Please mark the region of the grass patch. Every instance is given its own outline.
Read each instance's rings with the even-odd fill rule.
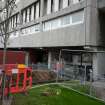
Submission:
[[[71,88],[76,90],[80,92],[82,92],[86,94],[90,94],[90,85],[85,85],[77,84],[73,85],[69,84],[63,84],[63,85]],[[95,94],[95,92],[93,88],[92,89],[92,94],[96,95]]]
[[[105,105],[105,103],[103,103],[94,99],[90,98],[86,96],[81,95],[71,90],[69,90],[65,88],[61,87],[57,85],[50,85],[48,86],[44,86],[37,88],[32,89],[30,90],[28,95],[27,96],[20,94],[18,94],[14,95],[14,100],[12,104],[13,105]],[[55,93],[52,95],[47,96],[41,95],[43,94],[41,93],[47,91],[53,93],[51,92]],[[59,92],[59,94],[55,94],[56,92]]]
[[[80,84],[80,82],[78,81],[70,81],[62,83],[63,85],[71,88],[78,91],[89,95],[90,93],[90,87],[91,89],[91,95],[95,97],[97,97],[96,94],[95,88],[92,86],[93,87],[89,86],[92,85],[88,82],[85,83],[87,84]]]

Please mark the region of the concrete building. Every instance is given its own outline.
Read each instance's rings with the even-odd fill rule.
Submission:
[[[52,65],[55,61],[59,60],[59,56],[62,49],[62,57],[65,61],[66,63],[79,66],[82,65],[86,65],[86,67],[92,67],[93,69],[94,79],[96,79],[105,74],[105,68],[104,64],[105,60],[105,35],[104,37],[105,29],[104,30],[105,22],[105,0],[22,0],[18,0],[17,3],[17,7],[12,16],[9,20],[10,22],[10,42],[8,46],[8,48],[18,50],[23,50],[27,52],[27,64],[31,64],[33,63],[35,64],[39,62],[42,63],[47,63],[48,65],[48,69],[51,69]],[[15,27],[15,31],[13,30]],[[2,49],[2,44],[1,47]]]

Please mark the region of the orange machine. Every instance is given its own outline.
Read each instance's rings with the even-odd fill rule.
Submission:
[[[17,65],[11,64],[7,64],[6,66],[5,64],[6,72],[6,81],[5,85],[6,83],[5,90],[5,95],[9,94],[7,93],[13,93],[11,94],[15,93],[18,93],[28,91],[26,90],[32,86],[32,69],[28,67],[24,66],[26,65],[21,64]],[[2,80],[2,76],[1,78],[0,85],[3,83],[1,82]]]

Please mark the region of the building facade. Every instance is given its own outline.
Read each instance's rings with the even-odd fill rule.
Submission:
[[[104,12],[105,6],[105,0],[21,0],[17,0],[17,7],[13,14],[9,20],[9,24],[10,42],[8,46],[8,48],[18,50],[23,50],[27,52],[26,62],[27,64],[46,63],[48,64],[48,69],[52,69],[52,64],[60,59],[60,57],[68,64],[76,65],[80,66],[89,67],[94,70],[93,71],[94,79],[96,79],[100,77],[101,76],[105,75],[105,68],[104,64],[105,60],[105,52],[104,54],[105,48],[104,49],[105,45],[104,27],[105,23],[104,24],[105,10]],[[1,43],[1,48],[3,47]],[[3,21],[2,24],[4,24]],[[15,27],[15,32],[14,30]]]

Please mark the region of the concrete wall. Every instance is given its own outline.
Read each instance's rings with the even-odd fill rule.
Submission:
[[[36,34],[29,35],[23,36],[21,36],[12,40],[11,42],[10,40],[9,47],[44,47],[48,46],[46,47],[61,46],[83,46],[85,43],[84,25],[85,24],[79,24],[81,25],[72,26],[63,28],[50,31],[36,33]]]
[[[102,75],[105,74],[105,63],[104,65],[105,59],[105,53],[100,53],[102,54],[97,54],[98,60],[98,68],[99,72],[98,73]]]
[[[50,31],[48,32],[41,32],[36,34],[24,36],[20,36],[19,38],[13,39],[9,47],[46,47],[63,46],[98,46],[105,46],[103,45],[105,44],[100,42],[104,42],[104,33],[103,35],[102,33],[100,37],[100,27],[103,25],[100,26],[99,19],[99,13],[97,5],[97,0],[83,0],[85,1],[74,5],[72,5],[67,8],[61,10],[57,12],[52,13],[48,15],[43,16],[43,9],[44,9],[43,5],[44,0],[41,0],[41,8],[40,13],[41,17],[40,18],[36,20],[25,24],[20,27],[20,28],[27,27],[34,24],[38,23],[42,24],[42,22],[47,21],[53,19],[54,19],[57,17],[63,16],[72,13],[74,13],[79,10],[85,10],[85,24],[81,25],[76,25],[72,27],[71,26],[69,27],[59,29]],[[30,4],[38,0],[22,0],[19,4],[17,11],[21,10],[21,9],[26,7]],[[64,34],[66,33],[67,35]]]
[[[86,45],[89,46],[98,46],[99,44],[99,24],[98,15],[99,17],[97,5],[97,0],[86,0],[85,16],[85,25],[86,39]]]
[[[41,1],[41,13],[40,11],[41,16],[38,20],[33,22],[27,23],[24,25],[20,27],[26,27],[36,23],[42,23],[42,22],[50,20],[55,18],[61,16],[75,12],[79,10],[84,9],[85,13],[85,25],[79,28],[76,27],[79,27],[75,25],[73,29],[74,31],[74,28],[76,32],[72,31],[72,27],[69,28],[70,29],[69,32],[67,27],[67,29],[59,31],[61,30],[59,29],[53,31],[41,33],[35,34],[35,36],[32,35],[28,36],[24,36],[26,37],[22,38],[23,37],[17,38],[17,41],[23,40],[22,41],[21,46],[28,47],[44,47],[61,46],[93,46],[104,46],[104,43],[102,43],[104,38],[103,39],[104,35],[103,37],[102,33],[100,37],[100,26],[99,11],[97,6],[97,0],[83,0],[85,1],[74,5],[72,5],[69,7],[61,10],[57,12],[46,15],[43,14],[44,4],[42,0]],[[63,36],[65,32],[67,33],[71,33],[69,34],[70,42],[65,40],[64,40]],[[28,5],[27,2],[24,6],[24,7]],[[79,37],[77,37],[76,31],[77,32]],[[58,33],[62,34],[59,37]],[[27,44],[25,44],[27,40],[28,40]],[[34,44],[30,43],[32,42],[36,43]],[[30,3],[33,1],[34,0],[31,0]],[[17,47],[19,46],[21,45],[17,45]],[[23,41],[24,38],[25,41]],[[44,39],[43,37],[44,34]],[[35,3],[35,0],[34,1]],[[26,39],[27,38],[29,39]],[[16,39],[15,40],[16,42]],[[42,39],[44,40],[41,40]],[[25,46],[26,45],[28,46]]]
[[[105,59],[105,53],[95,53],[97,54],[93,54],[93,76],[96,81],[98,78],[103,78],[105,73],[105,63],[104,65]]]
[[[86,16],[85,18],[86,22],[85,20],[86,28],[85,26],[86,30],[86,45],[97,46],[105,46],[105,34],[104,36],[105,32],[105,0],[87,0],[86,5],[87,5],[85,9]]]

